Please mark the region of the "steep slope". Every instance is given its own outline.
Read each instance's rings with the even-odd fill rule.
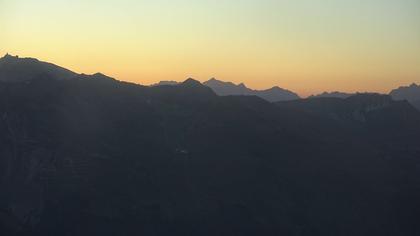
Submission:
[[[205,85],[213,89],[217,94],[221,96],[236,95],[249,95],[253,92],[242,83],[236,86],[234,83],[230,82],[225,82],[217,80],[213,78],[203,83]]]
[[[0,81],[9,82],[18,82],[25,81],[40,77],[49,77],[62,80],[65,79],[69,79],[77,75],[77,74],[71,71],[53,64],[39,61],[33,58],[20,58],[16,56],[12,56],[7,54],[2,58],[0,58]]]

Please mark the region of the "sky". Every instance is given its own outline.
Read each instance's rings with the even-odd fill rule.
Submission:
[[[25,57],[33,57],[60,65],[80,73],[90,73],[101,72],[118,79],[147,85],[162,80],[182,81],[189,77],[202,81],[214,77],[224,81],[243,82],[250,88],[261,89],[278,86],[292,90],[303,96],[328,91],[337,91],[353,92],[358,91],[387,92],[393,88],[415,82],[420,84],[420,0],[210,0],[16,0],[0,0],[0,54],[8,53]]]

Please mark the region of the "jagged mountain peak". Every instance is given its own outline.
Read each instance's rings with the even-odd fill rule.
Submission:
[[[172,86],[177,85],[180,83],[176,81],[167,80],[163,80],[165,81],[160,81],[157,83],[150,85],[151,87],[162,86]]]
[[[396,92],[402,90],[420,89],[420,85],[418,85],[418,84],[414,82],[409,85],[405,86],[401,86],[396,89],[393,89],[391,92],[391,93]]]
[[[278,86],[274,86],[271,88],[266,90],[269,91],[286,91],[291,92],[289,90],[282,88]]]
[[[21,57],[17,55],[12,55],[8,53],[7,53],[1,58],[0,59],[0,63],[18,63],[39,62],[37,63],[41,62],[36,58],[28,57]]]
[[[238,87],[243,88],[247,88],[245,84],[244,83],[240,83],[239,85],[238,83]]]
[[[8,60],[19,59],[19,56],[18,55],[14,56],[8,53],[7,53],[1,58],[0,59],[1,60]]]
[[[221,96],[236,95],[257,96],[271,102],[299,99],[298,95],[288,90],[280,88],[281,87],[276,86],[272,88],[265,90],[254,90],[247,87],[244,83],[236,84],[230,82],[226,82],[218,80],[213,78],[203,83],[205,85],[213,89],[215,93]]]
[[[314,95],[309,96],[309,98],[318,98],[322,97],[329,98],[347,98],[356,94],[351,93],[339,92],[340,91],[326,92],[326,91],[320,94]]]
[[[233,86],[231,87],[236,86],[234,87],[238,86],[242,86],[241,85],[237,85],[231,82],[227,82],[219,80],[215,78],[211,78],[210,80],[204,82],[203,84],[210,87],[219,86]],[[242,84],[243,86],[243,83]]]
[[[184,81],[180,83],[177,82],[173,84],[164,84],[160,83],[160,85],[154,86],[149,86],[155,91],[161,91],[156,94],[166,94],[166,97],[171,99],[171,101],[176,100],[181,101],[187,101],[189,102],[199,100],[205,101],[212,98],[216,96],[212,89],[204,85],[198,81],[192,78],[189,78]]]
[[[196,80],[192,78],[189,78],[187,79],[179,85],[191,87],[202,87],[203,85],[202,83],[197,80]]]
[[[417,107],[419,107],[418,104],[420,104],[420,85],[415,84],[417,83],[412,83],[411,85],[407,86],[402,86],[398,88],[393,90],[390,93],[390,97],[391,95],[393,99],[398,100],[406,100],[408,101]]]

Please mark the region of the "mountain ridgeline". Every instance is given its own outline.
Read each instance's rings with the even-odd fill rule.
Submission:
[[[324,92],[320,94],[316,95],[313,95],[308,98],[347,98],[356,94],[346,93],[336,91],[334,92]]]
[[[420,86],[414,83],[409,86],[403,86],[397,89],[392,90],[390,94],[394,99],[399,100],[407,100],[420,110]]]
[[[218,80],[213,78],[205,82],[202,84],[212,89],[217,95],[222,96],[242,95],[247,96],[256,96],[270,102],[287,101],[299,99],[299,96],[295,93],[285,89],[280,88],[277,86],[264,90],[254,90],[247,87],[242,83],[237,85],[231,82],[226,82]],[[179,84],[178,82],[174,81],[161,81],[158,83],[151,86],[173,86]]]
[[[415,107],[419,110],[420,110],[420,86],[414,83],[409,86],[402,86],[396,89],[392,90],[389,94],[393,99],[398,100],[405,100],[409,102]],[[320,94],[311,96],[308,98],[347,98],[355,95],[360,93],[355,93],[331,92],[325,92]]]
[[[12,56],[7,54],[2,58],[0,60],[0,81],[5,82],[21,82],[31,80],[41,76],[45,77],[49,77],[60,80],[73,78],[78,75],[71,71],[61,67],[54,65],[50,63],[42,62],[36,59],[32,58],[20,58],[17,56]]]
[[[213,78],[203,83],[203,84],[211,88],[220,96],[237,95],[256,96],[260,97],[270,102],[293,100],[299,99],[299,97],[296,93],[277,87],[278,86],[265,90],[255,90],[247,88],[243,83],[236,85],[230,82],[225,82],[217,80]]]
[[[101,74],[89,75],[77,74],[57,66],[32,59],[24,59],[8,56],[0,60],[0,235],[255,235],[419,235],[420,197],[420,112],[406,101],[395,101],[389,95],[369,94],[358,94],[344,98],[315,98],[270,102],[255,95],[218,96],[221,92],[190,79],[180,83],[157,86],[145,86],[119,81]]]

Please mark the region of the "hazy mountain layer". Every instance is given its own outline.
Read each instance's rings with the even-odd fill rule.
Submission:
[[[323,98],[321,97],[330,98],[347,98],[351,96],[355,95],[355,94],[339,92],[325,92],[317,95],[313,95],[308,98]]]
[[[225,82],[217,80],[213,78],[208,81],[204,82],[203,84],[213,89],[217,94],[221,96],[234,95],[240,95],[257,96],[271,102],[282,101],[292,100],[299,99],[298,95],[288,90],[283,89],[276,86],[270,89],[264,90],[255,90],[247,88],[243,83],[236,85],[230,82]]]
[[[404,86],[400,87],[397,89],[392,90],[390,94],[394,99],[399,100],[407,100],[420,110],[420,86],[414,83],[409,86]]]

